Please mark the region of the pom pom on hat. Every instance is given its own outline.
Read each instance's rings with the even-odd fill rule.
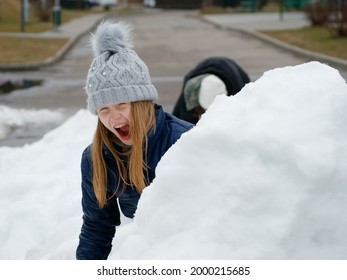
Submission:
[[[109,20],[100,23],[95,32],[91,37],[91,42],[94,58],[88,72],[86,85],[85,89],[88,97],[87,101],[89,111],[94,114],[97,114],[97,109],[107,105],[112,104],[150,100],[156,100],[158,96],[156,89],[152,84],[147,66],[138,56],[132,48],[131,35],[132,30],[129,24],[122,22],[114,22]]]
[[[128,24],[124,22],[119,22],[115,23],[110,20],[106,20],[101,22],[97,28],[96,32],[92,35],[90,39],[93,51],[95,57],[100,55],[107,51],[115,53],[124,48],[131,48],[133,47],[131,35],[132,27]]]

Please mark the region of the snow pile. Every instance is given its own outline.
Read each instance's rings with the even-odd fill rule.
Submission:
[[[30,125],[42,126],[46,123],[59,123],[63,118],[63,114],[58,111],[53,111],[44,109],[38,110],[16,109],[11,108],[1,105],[0,106],[0,139],[5,139],[8,135],[10,133],[14,130],[19,128],[23,128]]]
[[[167,153],[157,167],[157,176],[153,183],[144,191],[134,220],[129,222],[123,218],[124,224],[118,227],[110,259],[347,259],[347,220],[346,216],[347,194],[347,152],[346,148],[347,138],[347,84],[336,70],[320,63],[312,62],[301,65],[268,71],[256,82],[248,84],[240,93],[233,97],[219,96],[194,129],[184,135]],[[82,151],[91,142],[97,119],[85,110],[81,110],[61,126],[47,134],[40,141],[18,148],[0,147],[0,201],[2,208],[0,219],[2,226],[0,230],[0,259],[74,259],[82,221],[80,179],[80,160]]]
[[[127,231],[122,231],[124,241],[113,250],[113,258],[146,259],[293,259],[347,258],[347,219],[345,214],[347,202],[346,176],[347,160],[346,140],[347,130],[347,86],[337,71],[315,62],[295,67],[288,67],[266,72],[261,79],[248,85],[234,97],[219,96],[194,130],[185,135],[180,142],[169,151],[157,167],[157,179],[143,194],[134,222]]]

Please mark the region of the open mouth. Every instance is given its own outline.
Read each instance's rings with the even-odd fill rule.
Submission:
[[[129,138],[130,136],[130,126],[127,124],[121,124],[123,125],[115,126],[114,128],[122,139],[125,140]]]

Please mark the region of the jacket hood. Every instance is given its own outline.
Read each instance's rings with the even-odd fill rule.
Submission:
[[[248,75],[236,62],[229,58],[220,56],[210,57],[206,59],[201,62],[186,75],[184,79],[184,86],[188,80],[194,77],[205,74],[213,74],[220,78],[225,84],[228,92],[228,96],[233,95],[237,93],[243,88],[245,84],[250,82],[250,79]]]

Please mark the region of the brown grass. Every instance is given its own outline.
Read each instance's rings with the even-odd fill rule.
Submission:
[[[272,37],[282,41],[304,49],[320,53],[339,58],[347,60],[347,37],[337,37],[332,35],[326,27],[309,27],[296,30],[276,31],[266,32],[262,32],[265,34]]]
[[[28,39],[26,38],[6,37],[2,37],[0,43],[0,64],[4,64],[25,63],[42,61],[47,59],[51,57],[61,50],[66,43],[67,43],[67,39],[41,39],[32,38]]]
[[[3,36],[0,39],[0,64],[27,63],[41,61],[45,60],[53,56],[62,49],[67,42],[68,39],[19,38],[15,37]],[[25,34],[28,33],[37,33],[55,29],[52,21],[46,22],[40,21],[34,14],[33,9],[31,10],[30,21],[24,27],[24,32],[21,32],[21,21],[20,16],[21,0],[0,0],[0,32],[16,32]],[[65,23],[73,19],[87,14],[94,11],[80,10],[62,10],[61,15],[61,23]]]

